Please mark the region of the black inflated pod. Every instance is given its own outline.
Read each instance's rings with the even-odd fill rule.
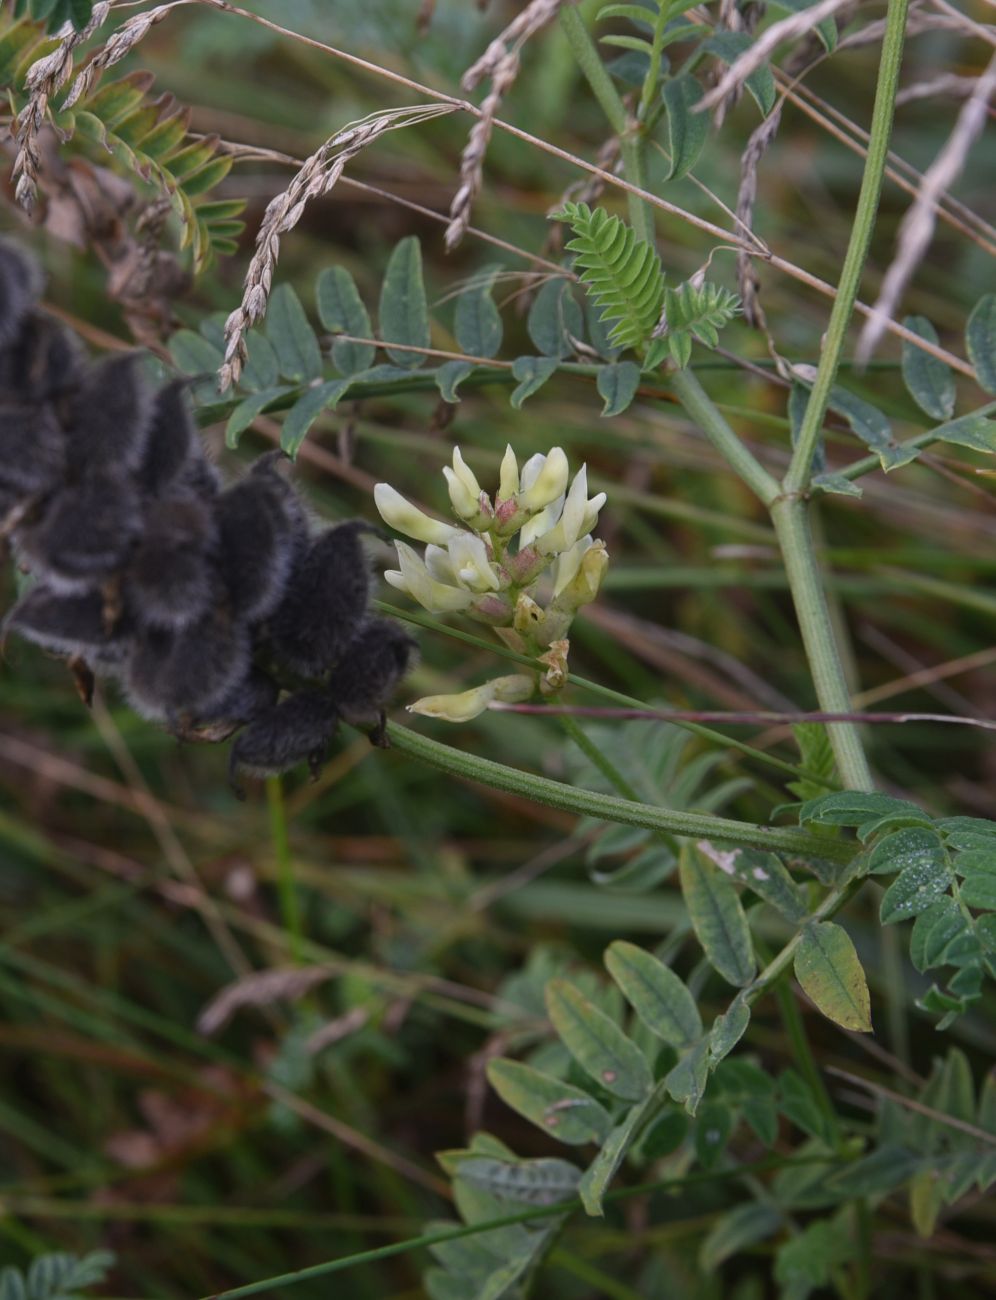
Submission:
[[[176,632],[147,627],[136,635],[126,674],[126,689],[129,700],[137,712],[150,719],[176,725],[194,718],[209,718],[249,671],[251,652],[250,636],[246,626],[234,620],[223,601],[213,604],[205,615]]]
[[[106,466],[88,471],[79,481],[67,484],[52,495],[38,519],[21,529],[17,535],[19,548],[32,570],[66,591],[94,587],[117,575],[124,568],[141,530],[143,521],[138,493],[130,476],[120,469]]]
[[[7,399],[57,403],[61,423],[81,377],[83,365],[82,349],[74,336],[60,323],[46,313],[31,309],[24,318],[10,344],[0,351],[0,391]]]
[[[5,513],[12,507],[49,494],[62,483],[66,471],[65,438],[50,404],[6,399],[0,394],[0,513]]]
[[[216,524],[209,506],[194,497],[157,501],[146,508],[143,533],[132,555],[125,582],[126,595],[139,621],[148,625],[177,630],[202,617],[217,593],[217,581],[213,563],[213,553],[216,540]]]
[[[39,265],[35,259],[4,239],[0,239],[0,349],[8,347],[13,341],[28,311],[40,295],[43,278]]]
[[[9,613],[4,624],[5,632],[13,632],[50,652],[67,658],[80,657],[98,674],[116,671],[123,663],[130,646],[126,622],[122,619],[112,631],[108,629],[103,599],[100,593],[63,594],[40,582],[23,596]]]
[[[187,381],[177,380],[164,385],[155,393],[149,421],[149,429],[136,477],[140,490],[152,496],[160,496],[169,491],[192,455],[201,452],[200,441],[191,416],[186,398]]]
[[[301,691],[262,713],[240,733],[233,742],[230,759],[230,778],[234,789],[239,793],[238,777],[242,772],[261,777],[277,775],[307,761],[315,773],[327,755],[328,746],[338,726],[338,714],[335,704],[325,693],[317,691]]]
[[[329,683],[329,693],[334,700],[343,719],[350,722],[365,723],[376,720],[382,713],[401,680],[417,661],[418,649],[416,641],[406,629],[392,620],[372,616],[365,622],[332,672]]]
[[[79,475],[97,465],[121,467],[136,471],[141,464],[146,451],[153,410],[153,395],[141,372],[142,356],[135,352],[108,357],[90,367],[83,376],[69,406],[67,417],[67,451],[71,473]]]
[[[370,562],[361,542],[363,532],[376,531],[363,521],[351,521],[327,530],[313,540],[307,552],[295,567],[284,598],[271,620],[270,635],[274,656],[289,670],[304,677],[320,678],[337,663],[365,618],[369,599]]]
[[[232,607],[240,617],[254,623],[268,618],[281,602],[300,553],[306,543],[306,522],[303,510],[292,487],[279,474],[266,470],[260,474],[254,471],[220,495],[215,507],[219,538],[218,555],[219,569],[227,589]]]

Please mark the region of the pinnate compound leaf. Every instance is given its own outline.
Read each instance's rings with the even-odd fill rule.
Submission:
[[[746,917],[736,891],[727,874],[717,865],[713,855],[722,856],[723,852],[708,846],[709,855],[700,847],[687,842],[682,847],[679,865],[682,890],[693,928],[709,962],[728,983],[740,987],[750,982],[756,970],[752,941]]]
[[[618,347],[639,348],[647,341],[657,323],[663,298],[664,280],[658,253],[618,217],[609,215],[603,208],[592,209],[582,203],[567,203],[555,217],[570,223],[575,236],[565,247],[577,255],[576,268],[588,292],[601,310],[602,321],[613,324],[608,338]]]
[[[907,388],[917,405],[935,420],[949,421],[954,411],[956,394],[953,372],[947,364],[904,339],[902,346],[902,375]],[[908,316],[903,323],[905,327],[928,342],[936,345],[939,341],[936,331],[930,321],[921,316]]]
[[[632,362],[625,361],[600,367],[597,374],[597,390],[604,402],[602,417],[612,417],[625,411],[633,401],[639,386],[641,374],[639,367]]]
[[[504,1102],[522,1116],[567,1145],[581,1145],[591,1142],[602,1143],[611,1129],[612,1123],[605,1109],[593,1098],[582,1090],[516,1061],[499,1058],[489,1063],[487,1070],[488,1081]]]
[[[342,266],[332,266],[321,271],[316,286],[316,302],[319,318],[324,328],[333,333],[347,334],[357,338],[372,338],[372,327],[369,315],[350,272]],[[367,369],[375,363],[376,349],[373,344],[356,343],[335,339],[332,345],[332,361],[341,375],[351,375]]]
[[[275,352],[282,377],[298,383],[315,379],[322,374],[322,359],[318,341],[295,291],[291,285],[284,283],[276,287],[270,295],[265,322],[266,337]]]
[[[427,349],[430,345],[430,324],[422,268],[421,247],[417,236],[408,236],[397,244],[388,261],[380,295],[379,314],[380,336],[386,342],[403,344],[410,348]],[[418,369],[424,361],[423,353],[387,347],[387,353],[392,363],[405,369]]]
[[[642,1022],[657,1036],[679,1048],[691,1044],[702,1035],[702,1021],[695,1001],[684,983],[669,967],[648,952],[627,941],[617,941],[608,946],[604,958],[607,969]]]
[[[811,923],[804,931],[794,958],[795,975],[804,991],[823,1014],[843,1028],[863,1032],[871,1032],[870,999],[866,978],[852,941],[843,928],[831,922]]]
[[[980,386],[987,392],[996,394],[996,293],[989,293],[979,300],[969,317],[966,327],[966,347]]]
[[[905,813],[923,818],[923,812],[913,803],[880,794],[857,791],[842,791],[807,801],[799,810],[799,824],[836,825],[851,827],[859,827],[885,816]]]
[[[568,1049],[584,1070],[601,1086],[614,1095],[629,1101],[639,1101],[650,1091],[653,1081],[648,1063],[642,1052],[609,1017],[567,981],[556,979],[547,984],[545,999],[548,1013],[556,1031]]]
[[[708,137],[709,127],[709,115],[692,111],[704,94],[699,82],[690,74],[682,74],[671,78],[665,83],[662,94],[667,113],[667,147],[671,162],[670,170],[664,180],[676,180],[683,176],[695,165]]]

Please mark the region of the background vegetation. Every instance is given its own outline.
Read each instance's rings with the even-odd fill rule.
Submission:
[[[524,1157],[573,1155],[502,1102],[488,1082],[489,1061],[522,1058],[609,1106],[551,1031],[543,986],[565,976],[618,1021],[624,1002],[602,967],[605,947],[621,940],[655,953],[681,973],[707,1026],[732,999],[695,945],[673,856],[647,830],[604,823],[444,774],[398,747],[384,754],[348,731],[316,783],[301,773],[235,803],[220,748],[181,746],[108,695],[83,709],[63,666],[11,640],[0,677],[0,1051],[0,1262],[14,1270],[52,1252],[114,1252],[100,1295],[191,1298],[419,1238],[462,1217],[516,1213],[522,1205],[476,1199],[451,1156],[482,1128]],[[258,1293],[367,1300],[521,1294],[561,1298],[992,1295],[996,1279],[991,1180],[996,1126],[991,1001],[977,1000],[944,1031],[901,927],[880,925],[881,888],[870,882],[841,914],[868,976],[874,1036],[830,1023],[789,978],[754,1006],[748,1035],[718,1069],[695,1116],[670,1102],[614,1181],[601,1218],[556,1215],[554,1232],[512,1226],[431,1251],[422,1246]],[[460,77],[521,6],[391,0],[259,0],[239,15],[208,4],[114,8],[76,64],[137,12],[160,18],[90,92],[69,146],[44,133],[39,197],[29,221],[6,181],[2,227],[40,255],[49,276],[45,300],[98,351],[138,342],[188,374],[215,370],[266,206],[324,140],[373,112],[427,101],[400,77],[458,96]],[[457,442],[489,492],[507,441],[524,457],[559,444],[609,498],[598,527],[612,557],[604,591],[572,627],[571,670],[652,708],[780,713],[817,706],[769,517],[676,400],[666,373],[644,374],[629,406],[604,419],[600,358],[582,349],[526,402],[509,404],[523,373],[478,368],[455,394],[443,378],[378,375],[304,411],[308,343],[286,287],[270,302],[280,373],[220,399],[212,379],[196,386],[206,438],[228,474],[284,436],[316,514],[375,519],[371,487],[380,480],[447,517],[441,468]],[[315,296],[323,268],[346,268],[375,322],[391,250],[419,237],[435,350],[464,355],[453,304],[491,279],[504,330],[500,359],[548,353],[528,319],[571,232],[547,216],[575,197],[629,217],[622,192],[568,192],[587,180],[567,154],[615,167],[604,115],[556,21],[530,41],[498,115],[566,155],[496,130],[466,236],[447,254],[442,237],[471,117],[458,111],[381,135],[283,236],[275,284],[293,287],[326,352],[331,325]],[[992,432],[979,424],[978,449],[942,442],[886,476],[873,457],[858,497],[820,493],[817,525],[828,593],[857,707],[992,719],[996,705]],[[486,712],[459,729],[401,715],[405,726],[481,757],[593,790],[628,789],[650,805],[795,826],[778,807],[840,786],[820,727],[795,738],[783,723],[720,727],[740,748],[662,723]],[[785,96],[781,127],[759,165],[753,228],[785,262],[836,286],[853,222],[880,53],[882,6],[843,9],[838,48],[783,46],[775,93]],[[942,148],[993,43],[990,9],[934,2],[913,8],[882,203],[860,296],[875,301],[914,185]],[[694,372],[748,448],[778,477],[791,456],[790,364],[816,365],[831,304],[790,271],[755,260],[770,340],[741,317],[724,328],[716,351],[694,342]],[[654,126],[645,185],[684,212],[654,214],[667,285],[678,287],[710,260],[709,280],[737,293],[735,254],[686,215],[732,230],[741,160],[762,114],[749,93],[694,148],[699,119],[671,108]],[[956,358],[959,415],[982,407],[963,343],[967,316],[992,282],[994,152],[982,137],[950,190],[901,312],[927,318]],[[881,790],[942,816],[991,816],[996,752],[985,728],[913,722],[860,729]],[[888,423],[857,430],[886,450],[948,418],[945,376],[931,411],[888,334],[865,369],[845,360],[839,381]],[[488,647],[446,636],[434,619],[399,704],[511,671]],[[8,122],[25,106],[24,68],[48,48],[6,8],[0,20],[0,77],[10,92]],[[641,22],[581,5],[606,59],[640,54]],[[823,429],[829,473],[860,459],[854,412],[835,403]],[[779,910],[754,898],[748,916],[761,966],[794,932]],[[149,149],[148,128],[175,112],[187,135]],[[106,88],[115,83],[135,112],[165,92],[176,97],[137,125]],[[645,69],[629,63],[613,83],[636,104]],[[283,389],[262,409],[231,410],[256,387]],[[715,51],[693,65],[705,88],[726,67]],[[693,12],[694,22],[734,24],[727,5]],[[670,51],[676,71],[699,39],[690,31]],[[31,1295],[56,1295],[65,1281],[37,1276]],[[652,1063],[661,1078],[678,1057],[666,1043]],[[628,1028],[653,1059],[656,1039],[638,1023]],[[497,1266],[518,1257],[528,1264],[503,1283]],[[575,688],[563,703],[605,704]],[[78,17],[35,2],[35,16]]]

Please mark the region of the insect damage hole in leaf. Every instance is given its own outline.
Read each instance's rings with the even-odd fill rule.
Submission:
[[[866,978],[852,941],[847,933],[838,925],[827,921],[809,924],[804,931],[794,958],[795,974],[802,988],[821,1012],[843,1028],[871,1033],[870,1000]]]

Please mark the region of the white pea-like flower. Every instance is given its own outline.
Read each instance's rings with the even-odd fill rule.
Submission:
[[[412,712],[453,722],[466,722],[496,703],[524,702],[538,692],[545,698],[557,693],[568,680],[569,627],[578,609],[596,598],[609,560],[605,545],[591,536],[606,494],[588,495],[587,469],[583,465],[570,480],[567,457],[560,447],[531,456],[520,466],[510,445],[502,456],[497,494],[491,500],[456,447],[451,464],[443,468],[452,507],[460,525],[446,524],[423,513],[385,483],[375,489],[377,507],[385,521],[408,536],[426,544],[423,556],[405,542],[396,542],[399,567],[384,574],[388,582],[434,614],[457,612],[491,627],[508,648],[532,658],[533,670],[498,678],[457,694],[426,697],[409,706]]]
[[[379,513],[386,523],[398,531],[419,541],[443,546],[460,531],[456,526],[431,518],[409,502],[389,484],[379,482],[374,489],[374,500]]]

